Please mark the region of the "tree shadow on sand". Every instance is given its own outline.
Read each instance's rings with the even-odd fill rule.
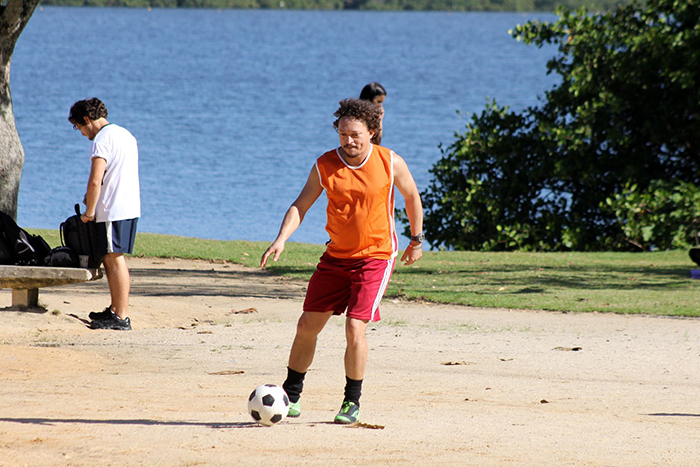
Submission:
[[[250,428],[259,427],[260,425],[254,422],[217,422],[185,421],[179,420],[167,421],[147,419],[64,419],[38,418],[0,418],[0,422],[4,422],[24,424],[47,425],[70,424],[109,425],[131,425],[154,426],[191,426],[208,427],[214,429],[237,428]]]
[[[251,297],[271,299],[294,299],[303,298],[306,288],[306,283],[299,281],[295,281],[274,275],[262,270],[251,269],[231,271],[166,268],[161,269],[139,268],[131,268],[130,272],[131,278],[131,296],[167,297],[217,296],[228,297]],[[88,293],[108,286],[105,280],[98,284],[80,284],[68,286]]]

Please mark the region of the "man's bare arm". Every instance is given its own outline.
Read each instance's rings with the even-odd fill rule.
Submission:
[[[316,201],[323,191],[323,187],[321,186],[319,176],[315,166],[314,166],[311,171],[304,187],[299,195],[289,208],[285,215],[277,237],[264,253],[261,259],[261,268],[265,267],[270,256],[272,256],[274,261],[278,260],[284,248],[286,241],[299,226],[303,220],[305,215],[308,210]]]

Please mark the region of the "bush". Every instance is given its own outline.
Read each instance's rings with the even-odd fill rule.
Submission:
[[[655,180],[646,189],[640,189],[636,184],[626,185],[623,191],[606,200],[607,209],[614,213],[626,241],[642,250],[687,248],[698,244],[700,224],[700,187],[690,183],[681,182],[675,185],[671,182]]]
[[[562,213],[567,207],[566,199],[547,183],[547,175],[551,169],[552,159],[539,157],[538,147],[543,144],[536,126],[536,121],[527,115],[514,114],[504,107],[499,107],[492,101],[480,116],[473,116],[465,134],[456,136],[457,140],[443,152],[443,156],[430,171],[433,177],[426,192],[422,193],[425,210],[426,231],[431,244],[462,250],[480,250],[489,251],[510,249],[543,250],[558,249],[562,226]]]
[[[433,179],[422,195],[426,205],[425,235],[433,246],[467,250],[523,249],[536,250],[628,250],[634,248],[621,231],[616,211],[606,208],[606,201],[633,186],[641,193],[653,192],[655,180],[700,185],[700,0],[649,0],[644,7],[635,4],[593,16],[584,9],[574,12],[559,9],[556,24],[530,22],[514,30],[513,37],[533,45],[558,44],[558,54],[547,64],[548,72],[560,75],[561,82],[545,94],[541,104],[517,114],[491,101],[480,115],[474,115],[464,134],[459,134],[432,169]],[[692,218],[678,219],[679,224],[690,225]],[[656,235],[655,245],[666,244]],[[687,209],[676,214],[690,215]]]

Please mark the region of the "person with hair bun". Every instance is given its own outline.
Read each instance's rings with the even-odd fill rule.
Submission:
[[[381,109],[381,113],[382,121],[379,128],[373,137],[371,142],[380,146],[383,134],[383,120],[384,112],[383,103],[385,100],[387,93],[384,87],[379,82],[373,82],[366,85],[362,90],[359,97],[360,100],[368,101],[378,105]]]

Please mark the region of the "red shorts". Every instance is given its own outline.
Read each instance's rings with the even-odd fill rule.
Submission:
[[[332,311],[338,315],[343,313],[347,308],[347,316],[355,319],[373,321],[380,321],[379,304],[385,292],[395,265],[395,258],[384,260],[372,258],[358,259],[338,259],[324,253],[309,283],[303,308],[306,312],[325,312]]]

